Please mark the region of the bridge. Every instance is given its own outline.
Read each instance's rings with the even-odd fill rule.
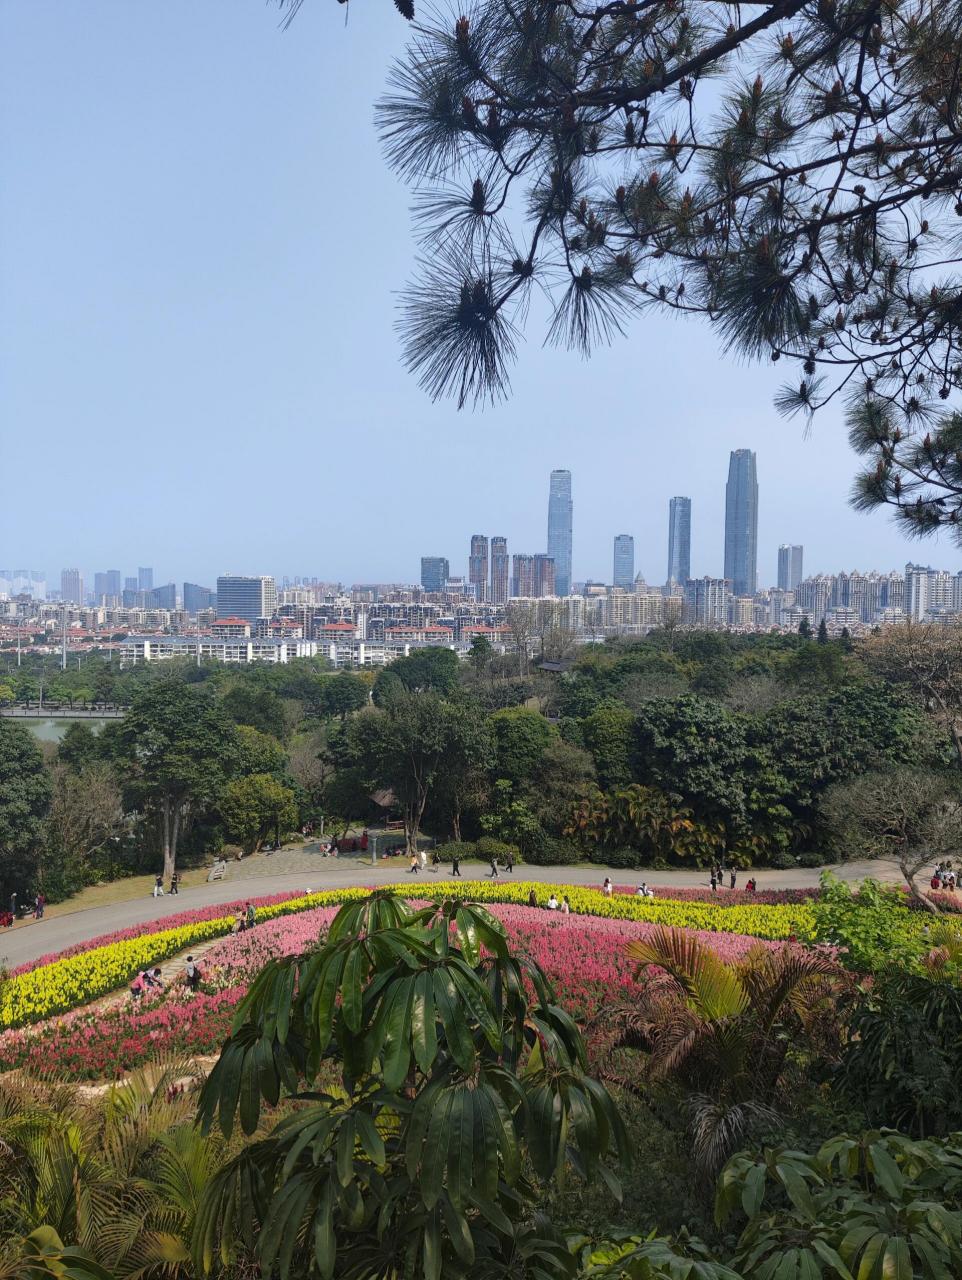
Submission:
[[[79,707],[56,703],[45,704],[36,706],[30,705],[11,704],[0,706],[0,716],[13,718],[36,719],[64,719],[87,720],[119,719],[124,717],[128,708],[115,706]]]

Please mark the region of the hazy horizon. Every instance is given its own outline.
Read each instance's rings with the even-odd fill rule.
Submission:
[[[756,450],[759,487],[759,583],[773,584],[779,543],[802,543],[807,573],[900,568],[909,560],[957,570],[962,556],[949,539],[910,542],[884,513],[859,515],[846,504],[856,461],[847,445],[840,406],[820,413],[812,428],[778,418],[771,395],[790,370],[735,362],[705,325],[649,315],[589,361],[541,344],[545,328],[533,313],[508,402],[476,413],[430,402],[400,363],[393,308],[419,250],[410,233],[409,194],[386,167],[373,128],[373,106],[411,28],[386,4],[339,7],[332,2],[306,7],[286,33],[263,0],[133,6],[110,0],[69,7],[52,0],[8,0],[0,9],[0,416],[4,435],[0,565],[42,570],[56,589],[61,569],[155,568],[155,583],[192,581],[209,586],[225,571],[353,582],[417,581],[421,555],[446,555],[453,574],[466,573],[470,534],[504,534],[510,553],[544,551],[549,471],[572,470],[574,511],[573,579],[611,581],[613,537],[626,531],[635,537],[635,569],[655,584],[666,578],[669,497],[692,497],[692,574],[722,574],[725,486],[731,449]]]

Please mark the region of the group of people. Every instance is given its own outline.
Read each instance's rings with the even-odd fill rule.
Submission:
[[[366,853],[369,847],[370,840],[368,832],[365,828],[360,837],[334,837],[327,843],[322,843],[320,851],[324,857],[337,857],[344,853]],[[393,852],[400,852],[402,846],[398,846]]]
[[[256,921],[256,912],[254,907],[250,902],[246,902],[243,911],[237,913],[232,926],[232,933],[235,935],[253,928]]]
[[[957,885],[957,873],[952,864],[951,860],[939,863],[932,875],[930,886],[933,890],[949,892],[955,892]]]
[[[19,915],[22,917],[29,914],[33,916],[35,920],[43,919],[46,900],[44,895],[41,891],[36,894],[26,907],[21,906],[19,894],[15,891],[10,894],[8,911],[5,922],[7,927],[12,927]],[[0,911],[0,921],[4,913]]]
[[[553,890],[546,904],[546,909],[559,912],[563,915],[567,915],[571,913],[571,907],[567,894],[560,901]],[[535,908],[539,906],[536,893],[534,889],[529,892],[528,905]]]
[[[171,874],[168,891],[170,895],[175,895],[179,894],[179,884],[181,879],[179,871],[175,871]],[[164,884],[162,874],[158,874],[155,878],[152,897],[160,897],[165,896]]]
[[[722,863],[712,864],[710,872],[710,880],[711,890],[716,893],[719,888],[724,888],[725,867]],[[733,866],[728,869],[729,881],[729,888],[734,891],[737,886],[737,869]]]

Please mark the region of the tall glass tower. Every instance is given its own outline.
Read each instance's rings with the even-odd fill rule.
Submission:
[[[794,544],[781,544],[778,549],[778,561],[777,584],[779,589],[792,592],[803,578],[803,546]]]
[[[754,595],[757,588],[757,551],[758,489],[755,452],[747,449],[732,450],[726,492],[725,545],[724,554],[724,577],[731,581],[733,594],[739,596]]]
[[[626,533],[614,537],[613,576],[613,587],[631,590],[634,582],[634,538]]]
[[[571,590],[572,540],[573,505],[571,494],[571,473],[567,470],[552,470],[550,477],[547,529],[547,555],[553,558],[555,566],[555,588],[557,596],[568,596]]]
[[[510,584],[509,561],[506,538],[502,536],[492,536],[490,544],[490,590],[489,599],[496,604],[504,603],[508,600]]]
[[[480,602],[486,600],[488,596],[488,538],[483,535],[476,534],[471,537],[469,559],[469,583],[475,587],[475,598]]]
[[[683,496],[678,496],[670,498],[669,509],[669,532],[667,585],[684,585],[691,577],[691,560],[690,556],[691,538],[691,498]]]

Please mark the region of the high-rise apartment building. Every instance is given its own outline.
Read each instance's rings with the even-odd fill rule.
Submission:
[[[183,582],[183,607],[186,612],[193,615],[211,606],[213,595],[211,589],[193,583]]]
[[[120,571],[116,569],[106,571],[106,594],[110,597],[115,600],[120,597],[122,590],[122,576]]]
[[[550,477],[547,530],[547,555],[554,559],[556,588],[558,596],[567,596],[571,593],[572,570],[572,545],[573,513],[571,472],[567,470],[552,470]]]
[[[83,578],[79,570],[75,569],[62,569],[61,574],[61,598],[63,602],[81,605],[84,601],[84,589]]]
[[[277,594],[275,580],[270,576],[256,576],[224,575],[217,578],[217,605],[219,617],[238,617],[253,623],[260,618],[273,616],[277,605]]]
[[[495,604],[503,604],[508,600],[510,584],[509,561],[506,537],[495,536],[490,539],[490,601]]]
[[[138,572],[137,589],[141,591],[148,591],[153,589],[153,567],[139,567]]]
[[[613,568],[613,586],[631,590],[634,583],[634,540],[632,536],[627,534],[621,534],[614,537]]]
[[[689,579],[684,588],[682,615],[683,621],[689,624],[708,627],[725,626],[728,621],[728,606],[730,594],[730,583],[725,579],[703,578]]]
[[[803,549],[802,545],[786,544],[781,544],[778,549],[778,562],[777,585],[780,590],[791,591],[803,580]]]
[[[669,512],[668,568],[667,581],[668,586],[682,586],[691,578],[691,499],[683,495],[670,498]]]
[[[556,585],[556,567],[552,557],[544,554],[536,554],[534,558],[533,579],[533,594],[537,597],[552,597],[557,594]]]
[[[512,558],[511,597],[533,597],[535,593],[535,557],[529,554],[517,553]],[[557,583],[557,568],[556,570],[556,585]]]
[[[488,538],[483,535],[476,534],[471,537],[469,560],[469,583],[475,587],[475,598],[480,602],[486,601],[488,594]]]
[[[107,583],[107,574],[103,572],[95,572],[94,577],[94,602],[95,606],[101,606],[104,602],[105,598],[108,594]]]
[[[123,587],[124,593],[137,593],[139,589],[138,578],[133,576],[126,576],[124,579],[124,585]]]
[[[753,596],[757,588],[757,550],[758,490],[755,453],[747,449],[732,450],[726,492],[725,545],[724,550],[724,577],[732,583],[732,593],[737,596]]]
[[[421,557],[421,585],[424,590],[432,592],[441,592],[450,576],[450,568],[448,559],[444,557]]]

